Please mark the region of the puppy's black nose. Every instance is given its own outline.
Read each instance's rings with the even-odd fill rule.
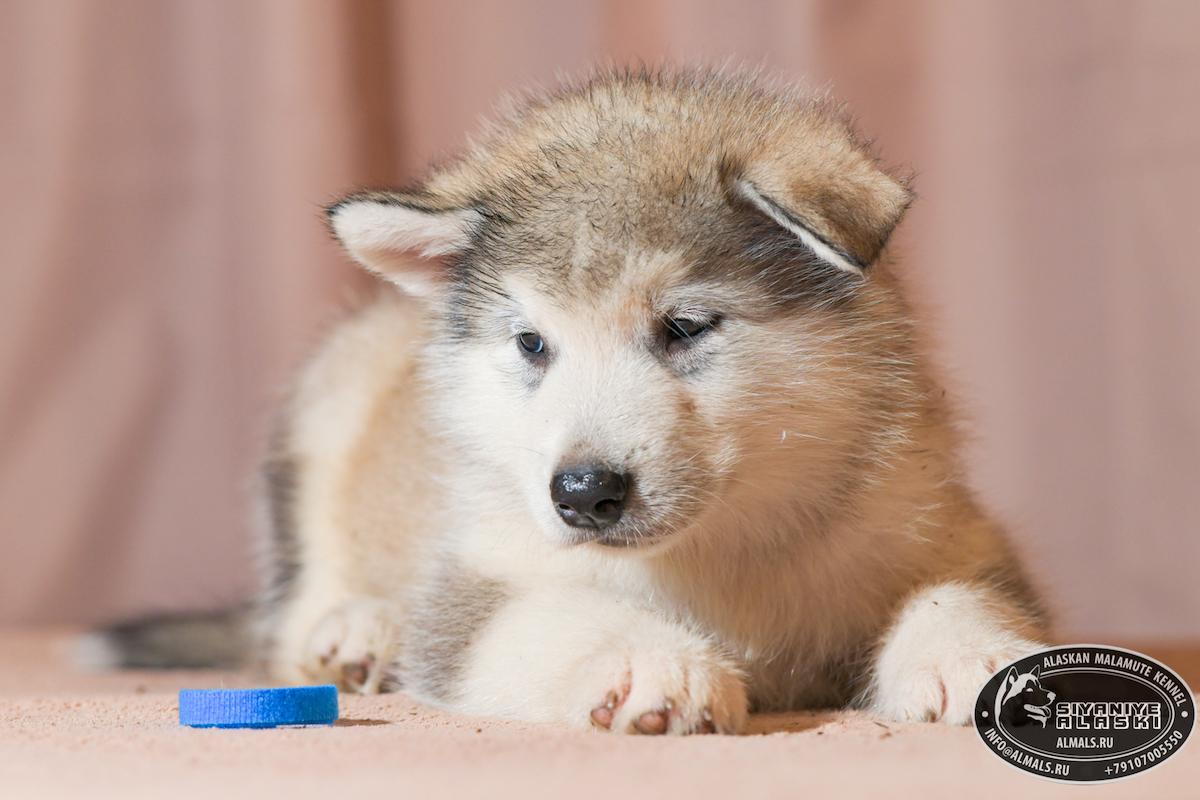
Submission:
[[[590,466],[567,469],[555,475],[550,483],[550,494],[558,514],[568,524],[575,527],[605,528],[616,523],[621,517],[627,489],[627,477],[610,470]]]

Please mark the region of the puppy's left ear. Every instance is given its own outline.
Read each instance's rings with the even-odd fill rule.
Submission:
[[[477,208],[451,205],[423,192],[408,193],[384,191],[353,193],[326,207],[326,214],[332,232],[356,262],[411,294],[423,297],[435,296],[446,281],[445,258],[465,250],[484,219]]]
[[[751,206],[797,238],[821,261],[847,272],[861,276],[875,262],[912,199],[908,180],[891,176],[880,167],[866,144],[858,138],[847,119],[836,113],[820,109],[806,121],[769,134],[741,164],[726,164],[722,170],[727,193]]]

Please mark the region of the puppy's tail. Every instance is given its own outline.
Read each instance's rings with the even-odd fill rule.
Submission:
[[[139,668],[146,669],[193,668],[228,668],[244,664],[249,658],[253,636],[250,609],[244,608],[189,614],[154,616],[122,623],[83,635],[76,643],[76,661],[82,666],[92,669]]]

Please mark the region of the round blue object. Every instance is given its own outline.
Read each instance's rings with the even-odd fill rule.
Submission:
[[[187,689],[179,691],[179,721],[181,725],[202,728],[267,728],[302,725],[332,725],[338,718],[337,688],[332,685],[259,689]]]

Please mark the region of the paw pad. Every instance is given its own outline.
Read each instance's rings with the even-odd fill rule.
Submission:
[[[374,654],[369,653],[361,660],[342,664],[342,673],[345,683],[353,689],[359,689],[366,685],[376,661]]]
[[[594,725],[606,730],[610,729],[616,710],[623,698],[619,697],[616,691],[610,691],[607,695],[603,704],[592,709],[590,713],[590,719]]]
[[[644,712],[632,723],[634,732],[644,735],[660,735],[666,733],[669,723],[669,710],[665,709]]]

